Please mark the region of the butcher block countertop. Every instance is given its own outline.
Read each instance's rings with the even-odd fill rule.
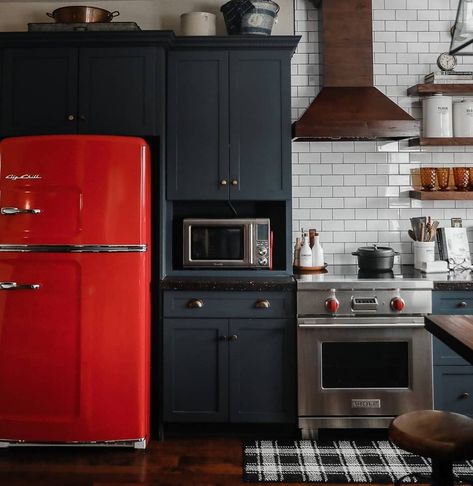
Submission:
[[[425,318],[425,328],[470,363],[473,364],[473,316],[447,315],[432,315]]]

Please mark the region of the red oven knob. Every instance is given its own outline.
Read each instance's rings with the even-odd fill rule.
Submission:
[[[396,297],[392,299],[390,304],[393,311],[400,312],[404,310],[405,306],[405,301],[400,297]]]
[[[325,302],[325,307],[328,312],[332,314],[335,314],[338,310],[340,305],[338,300],[334,297],[329,297],[331,298],[327,298]]]

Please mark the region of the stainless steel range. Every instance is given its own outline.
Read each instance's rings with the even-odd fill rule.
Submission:
[[[419,279],[405,279],[400,275],[380,273],[379,277],[361,278],[357,275],[326,275],[300,276],[297,281],[298,343],[298,398],[299,424],[304,438],[316,437],[320,428],[385,428],[394,416],[410,410],[432,408],[432,362],[431,337],[424,327],[424,314],[431,312],[431,300],[432,282]]]

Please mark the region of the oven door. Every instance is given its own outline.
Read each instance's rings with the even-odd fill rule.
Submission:
[[[300,416],[394,416],[410,410],[432,408],[432,362],[431,337],[424,327],[424,319],[420,317],[352,317],[348,318],[302,318],[298,320],[299,415]]]
[[[201,220],[197,222],[191,220],[183,222],[183,237],[184,241],[183,262],[184,267],[205,267],[209,268],[220,267],[241,267],[248,268],[253,266],[253,244],[252,225],[240,220]]]

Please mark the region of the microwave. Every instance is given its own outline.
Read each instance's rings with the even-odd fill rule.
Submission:
[[[187,268],[246,268],[250,269],[255,268],[269,269],[271,260],[270,229],[270,220],[265,218],[251,219],[183,219],[183,266]]]

